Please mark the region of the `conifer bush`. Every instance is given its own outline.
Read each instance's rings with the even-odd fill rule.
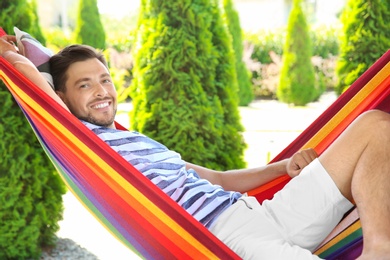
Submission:
[[[46,45],[46,39],[42,32],[37,11],[37,4],[36,0],[30,0],[30,5],[32,17],[31,15],[31,22],[32,26],[30,28],[29,34],[31,35],[41,43],[41,44]]]
[[[250,76],[251,74],[243,60],[243,34],[241,29],[239,16],[237,12],[234,8],[232,0],[223,0],[224,14],[223,16],[229,32],[231,36],[232,40],[232,44],[235,56],[236,71],[238,87],[239,89],[238,93],[239,99],[239,105],[246,106],[253,101],[254,97]]]
[[[339,95],[344,91],[359,77],[382,55],[389,49],[390,43],[390,7],[388,1],[376,0],[349,0],[342,14],[341,20],[343,24],[343,35],[341,39],[340,54],[336,67],[336,71],[339,81],[336,87],[336,91]]]
[[[315,74],[313,66],[311,62],[312,50],[309,29],[301,5],[301,0],[294,0],[292,9],[289,17],[287,31],[283,53],[283,63],[280,75],[280,82],[276,93],[279,100],[286,103],[303,106],[319,97],[320,93],[315,89]]]
[[[97,4],[97,0],[80,0],[79,5],[78,14],[76,23],[76,27],[74,32],[75,36],[75,40],[77,43],[89,45],[94,47],[98,49],[105,49],[106,45],[106,39],[104,28],[101,22],[100,16]]]
[[[0,134],[1,138],[0,161],[0,259],[38,259],[43,247],[54,245],[56,233],[59,229],[58,221],[62,219],[63,208],[62,197],[66,190],[64,184],[41,147],[21,110],[2,81],[0,81],[0,98],[2,106],[0,110]],[[25,0],[0,1],[0,24],[6,32],[13,34],[13,25],[23,30],[29,31],[30,26],[34,26],[29,18],[31,10]]]
[[[239,119],[238,108],[237,85],[232,47],[227,30],[224,26],[218,5],[216,1],[204,0],[189,0],[167,1],[148,0],[141,3],[134,54],[133,80],[131,86],[131,95],[134,109],[130,112],[131,128],[146,134],[181,154],[184,160],[197,164],[216,169],[238,168],[244,166],[243,154],[245,144],[241,133],[243,129]]]

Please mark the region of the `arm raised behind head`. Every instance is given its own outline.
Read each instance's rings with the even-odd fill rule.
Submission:
[[[36,85],[42,89],[45,92],[67,110],[69,110],[63,101],[59,97],[47,82],[46,80],[40,73],[31,61],[22,55],[18,53],[18,52],[14,44],[16,41],[16,37],[11,35],[6,35],[1,37],[0,38],[0,56],[4,57],[7,61]]]

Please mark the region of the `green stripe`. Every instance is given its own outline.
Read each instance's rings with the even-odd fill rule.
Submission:
[[[350,234],[340,241],[326,250],[320,254],[318,256],[325,259],[338,250],[341,249],[346,246],[350,243],[361,237],[362,237],[362,229],[360,228]]]
[[[104,216],[83,193],[78,187],[66,173],[61,166],[55,159],[39,136],[40,135],[36,135],[42,147],[56,169],[58,173],[62,176],[64,181],[66,185],[73,193],[76,197],[84,203],[83,206],[87,207],[90,211],[94,217],[100,220],[102,224],[106,228],[120,241],[127,247],[137,255],[141,258],[143,258],[142,254],[124,237],[122,235]]]

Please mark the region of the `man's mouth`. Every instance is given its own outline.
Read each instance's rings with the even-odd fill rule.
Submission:
[[[109,102],[103,102],[105,103],[100,103],[93,106],[91,107],[94,109],[101,109],[109,106]]]

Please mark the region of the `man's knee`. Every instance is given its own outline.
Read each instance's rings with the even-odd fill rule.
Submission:
[[[390,115],[386,112],[379,110],[370,110],[361,114],[356,120],[356,121],[361,128],[365,129],[365,134],[367,134],[372,133],[377,135],[381,133],[383,133],[389,135],[390,133]]]

